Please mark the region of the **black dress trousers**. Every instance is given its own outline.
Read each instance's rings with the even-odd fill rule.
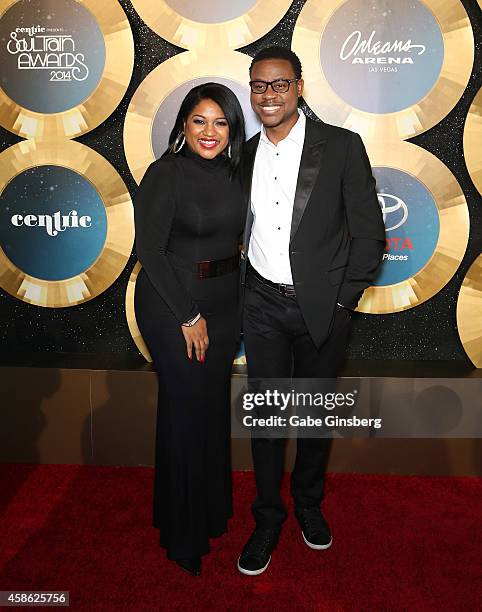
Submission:
[[[244,318],[244,338],[248,368],[250,378],[335,378],[345,357],[351,316],[348,310],[341,308],[335,310],[330,334],[324,344],[317,350],[308,332],[295,297],[285,297],[248,271],[245,297]],[[284,465],[284,455],[286,440],[281,438],[256,438],[252,437],[252,451],[256,478],[257,496],[252,506],[252,511],[258,526],[279,527],[288,516],[280,496],[280,488]],[[326,438],[301,438],[297,439],[297,450],[295,463],[291,478],[291,490],[296,506],[304,508],[319,506],[323,497],[324,477],[331,441]]]

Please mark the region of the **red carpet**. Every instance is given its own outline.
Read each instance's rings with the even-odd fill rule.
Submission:
[[[324,509],[333,530],[334,544],[327,552],[310,551],[303,542],[291,513],[268,571],[255,579],[238,574],[234,562],[253,525],[248,507],[253,495],[252,473],[235,473],[235,513],[230,533],[213,542],[212,553],[205,558],[202,578],[192,578],[167,561],[158,546],[157,531],[150,526],[152,469],[142,468],[105,468],[101,467],[0,465],[0,590],[70,590],[71,608],[90,610],[220,610],[224,611],[287,610],[331,611],[473,611],[482,609],[482,482],[475,478],[437,478],[349,475],[330,475]]]

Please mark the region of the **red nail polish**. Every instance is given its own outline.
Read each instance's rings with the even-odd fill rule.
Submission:
[[[200,360],[201,363],[204,363],[205,362],[205,358],[203,355]]]

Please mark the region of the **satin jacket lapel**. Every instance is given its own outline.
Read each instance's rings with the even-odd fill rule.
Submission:
[[[243,182],[244,186],[244,192],[247,204],[247,213],[245,227],[243,236],[244,254],[247,257],[249,242],[253,220],[253,215],[251,209],[251,202],[250,200],[254,165],[259,139],[259,134],[249,144],[250,148],[246,151],[245,155],[244,178]]]
[[[301,158],[293,209],[290,237],[290,242],[292,241],[297,231],[311,194],[321,166],[326,138],[323,133],[323,124],[315,122],[307,118],[304,144]]]

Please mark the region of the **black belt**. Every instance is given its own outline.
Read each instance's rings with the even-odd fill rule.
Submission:
[[[262,276],[254,269],[252,265],[249,265],[248,273],[253,275],[257,280],[263,284],[268,286],[276,291],[285,297],[295,297],[296,295],[295,289],[294,285],[284,284],[280,283],[276,283],[266,279]]]
[[[180,266],[189,270],[193,273],[196,274],[199,279],[204,279],[216,277],[224,275],[236,270],[239,266],[240,257],[239,253],[231,257],[219,260],[207,260],[199,262],[189,262],[169,251],[169,257],[179,264]]]

